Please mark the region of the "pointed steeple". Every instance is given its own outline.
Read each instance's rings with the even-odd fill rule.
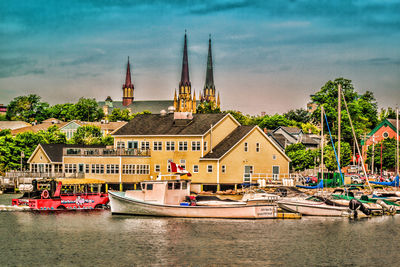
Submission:
[[[131,77],[130,68],[129,55],[128,57],[127,68],[126,73],[126,77],[125,81],[124,88],[128,88],[133,87],[133,85],[131,81]]]
[[[189,77],[188,55],[187,48],[187,36],[186,31],[185,29],[184,44],[183,56],[182,67],[181,80],[179,84],[179,88],[183,87],[181,86],[186,86],[191,87],[191,85]]]
[[[131,77],[130,67],[129,56],[128,59],[126,73],[126,78],[122,88],[123,90],[123,105],[126,106],[130,105],[133,101],[134,97],[133,96],[134,86],[132,82]]]
[[[213,64],[212,59],[211,40],[211,34],[209,37],[208,57],[207,61],[206,78],[206,79],[204,88],[215,89],[214,81],[213,76]]]

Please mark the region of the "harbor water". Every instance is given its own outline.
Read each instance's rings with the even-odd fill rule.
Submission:
[[[250,220],[198,219],[112,216],[108,210],[100,211],[43,213],[21,212],[0,212],[0,266],[7,266],[400,266],[400,215],[370,218],[356,221],[345,218],[326,218],[304,217],[300,220]],[[0,195],[0,204],[9,204],[13,195]]]

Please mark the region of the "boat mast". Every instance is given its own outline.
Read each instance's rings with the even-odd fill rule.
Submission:
[[[324,139],[323,118],[324,108],[325,107],[321,106],[321,146],[320,144],[321,150],[321,162],[320,166],[321,170],[321,180],[325,179],[324,178]]]
[[[338,168],[340,168],[341,164],[340,164],[341,146],[341,90],[342,86],[340,82],[338,85]],[[341,171],[342,170],[338,170],[340,174]]]
[[[396,171],[397,177],[399,174],[399,118],[398,113],[399,115],[399,110],[397,106],[396,108],[396,135],[397,139],[396,146]]]
[[[340,95],[342,95],[346,110],[349,120],[353,135],[354,140],[356,143],[357,150],[360,156],[360,161],[361,159],[363,171],[366,178],[366,181],[371,191],[372,189],[368,179],[366,170],[364,160],[360,151],[354,128],[353,125],[348,108],[346,100],[344,94],[343,94],[340,89],[339,94]]]

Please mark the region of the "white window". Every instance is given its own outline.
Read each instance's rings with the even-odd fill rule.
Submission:
[[[147,150],[151,149],[150,148],[150,143],[148,141],[144,141],[142,142],[141,143],[141,149],[142,151]]]
[[[184,169],[186,169],[186,160],[182,159],[181,161],[180,159],[180,166]]]
[[[155,173],[156,172],[160,172],[160,165],[158,164],[156,164],[154,168]]]
[[[137,174],[149,174],[149,165],[145,164],[141,164],[136,166],[137,172]]]
[[[208,142],[204,141],[203,146],[204,151],[207,151],[207,143]]]
[[[277,157],[276,154],[273,154],[272,157],[273,160],[276,160]]]
[[[65,168],[65,173],[76,173],[76,164],[65,164],[64,170]]]
[[[200,151],[201,149],[201,142],[199,141],[192,141],[191,143],[192,147],[192,151]]]
[[[260,152],[260,143],[256,143],[256,152]]]
[[[180,141],[179,144],[179,151],[187,151],[188,149],[188,142],[186,141]]]
[[[169,151],[175,151],[175,142],[173,141],[167,141],[166,144],[166,150]]]
[[[106,167],[106,173],[109,174],[118,174],[119,172],[119,165],[117,164],[107,164]]]
[[[89,164],[85,164],[85,173],[89,173],[90,169],[90,165]]]
[[[160,141],[154,141],[153,144],[153,150],[156,151],[161,151],[162,149],[162,142]]]
[[[222,165],[221,169],[222,173],[226,173],[226,165]]]
[[[244,144],[244,152],[248,152],[248,144],[246,141]]]
[[[118,141],[117,144],[117,149],[125,149],[125,142],[121,141]]]
[[[167,172],[171,172],[171,167],[170,163],[172,160],[173,159],[169,159],[167,162]]]
[[[198,173],[199,171],[199,166],[197,165],[193,165],[193,173]]]
[[[125,174],[135,174],[136,165],[134,164],[124,164],[122,167],[122,173]]]
[[[213,166],[211,165],[207,165],[207,171],[208,173],[212,173],[213,171]]]

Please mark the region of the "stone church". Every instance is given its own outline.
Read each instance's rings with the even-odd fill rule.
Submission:
[[[118,108],[122,110],[127,108],[132,113],[141,112],[147,110],[154,114],[160,113],[163,110],[170,112],[175,111],[196,113],[196,107],[201,102],[213,103],[216,107],[220,107],[220,96],[216,97],[216,91],[214,83],[211,43],[211,35],[209,39],[208,55],[206,73],[206,77],[203,92],[199,92],[199,98],[197,101],[195,91],[193,89],[193,95],[189,75],[188,52],[187,39],[187,35],[185,32],[184,41],[181,79],[179,83],[178,95],[175,89],[174,100],[134,100],[134,94],[135,90],[131,74],[129,57],[127,62],[125,82],[122,87],[123,94],[122,101],[113,101],[110,96],[104,101],[98,102],[99,106],[103,108],[104,113],[106,116],[112,113],[113,109]]]

